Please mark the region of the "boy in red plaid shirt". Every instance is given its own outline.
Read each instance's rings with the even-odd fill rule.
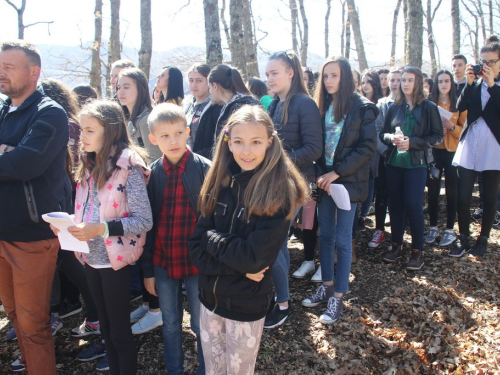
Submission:
[[[151,175],[147,190],[153,214],[153,228],[148,234],[140,264],[144,274],[144,283],[149,293],[159,296],[160,307],[163,321],[164,360],[169,374],[183,373],[182,331],[183,309],[182,283],[184,283],[191,314],[191,329],[196,334],[199,365],[197,374],[205,374],[205,369],[200,338],[199,323],[200,302],[198,298],[198,270],[191,262],[187,246],[188,238],[192,235],[197,219],[200,215],[197,208],[198,196],[206,174],[211,164],[209,160],[192,152],[187,145],[189,130],[182,108],[173,104],[164,103],[155,107],[148,118],[149,138],[152,144],[158,145],[164,155],[151,164]]]

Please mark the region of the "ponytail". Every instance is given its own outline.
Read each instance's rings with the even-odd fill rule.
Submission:
[[[241,76],[238,70],[230,67],[226,65],[220,64],[210,71],[208,76],[208,80],[210,84],[216,83],[221,86],[224,90],[228,91],[234,94],[240,93],[248,95],[251,95],[248,89],[245,85]]]
[[[286,125],[288,121],[288,111],[290,103],[293,97],[298,94],[305,94],[309,96],[309,93],[305,85],[303,78],[303,72],[300,61],[295,53],[277,52],[270,56],[268,60],[279,60],[283,62],[287,67],[287,69],[292,69],[294,73],[291,81],[291,85],[287,95],[284,100],[283,107],[283,115],[281,120],[284,125]]]

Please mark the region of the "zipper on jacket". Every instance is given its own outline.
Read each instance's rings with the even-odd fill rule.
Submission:
[[[216,312],[215,311],[217,307],[217,300],[216,291],[216,287],[219,277],[219,275],[218,275],[214,284],[213,291],[214,296],[215,300],[214,310],[213,308],[212,312]]]
[[[218,275],[214,284],[213,291],[214,296],[215,300],[215,304],[214,308],[211,312],[215,312],[217,305],[216,286],[219,279],[219,275]],[[232,217],[230,229],[229,233],[231,233],[236,213],[236,210],[235,210]],[[238,182],[237,204],[236,202],[237,205],[239,201],[240,191],[240,186]],[[231,188],[233,187],[235,180],[234,175],[232,178],[231,184]],[[244,210],[244,207],[240,209],[238,216],[238,219]]]

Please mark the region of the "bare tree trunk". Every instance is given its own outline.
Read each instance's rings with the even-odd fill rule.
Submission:
[[[358,13],[355,4],[355,0],[348,0],[349,11],[349,15],[350,21],[352,25],[356,47],[357,52],[360,71],[365,71],[368,67],[368,65],[364,49],[363,41],[361,33],[360,24]]]
[[[342,7],[342,23],[341,42],[341,55],[344,56],[345,56],[345,35],[346,31],[345,14],[345,7],[346,1],[344,0],[345,1],[340,0]]]
[[[260,76],[258,68],[257,53],[256,45],[254,43],[254,37],[252,23],[252,16],[251,5],[249,0],[242,0],[243,4],[243,19],[244,41],[245,56],[246,66],[247,78],[256,77]]]
[[[228,46],[231,52],[231,38],[229,30],[231,30],[230,29],[225,18],[225,14],[226,4],[225,0],[222,0],[221,15],[221,20],[223,24],[224,28],[224,31],[228,45]],[[218,0],[215,0],[216,3],[218,3]]]
[[[439,0],[433,12],[432,9],[432,0],[427,0],[427,12],[426,14],[427,24],[428,42],[431,60],[431,76],[434,77],[437,72],[437,62],[435,52],[435,44],[432,24],[436,13],[442,2],[442,0]]]
[[[101,66],[100,51],[102,35],[102,9],[103,5],[102,0],[96,0],[95,4],[94,19],[95,28],[94,43],[92,47],[92,59],[90,75],[90,84],[97,92],[99,97],[102,97],[101,76]]]
[[[397,22],[400,9],[402,0],[398,0],[396,7],[394,11],[393,21],[392,28],[392,38],[391,49],[390,66],[394,66],[395,62],[396,48],[397,28]]]
[[[475,30],[472,30],[468,22],[467,22],[462,19],[462,22],[464,26],[468,29],[468,32],[472,48],[473,48],[474,55],[474,59],[477,63],[479,60],[479,22],[478,17],[475,12],[472,11],[467,5],[464,0],[461,0],[462,4],[473,18],[474,18],[475,22]]]
[[[329,19],[331,8],[331,0],[326,0],[327,2],[327,11],[325,17],[325,58],[329,56],[329,39],[328,41],[329,35]],[[342,42],[341,45],[343,44]]]
[[[493,17],[493,5],[492,0],[488,0],[489,14],[489,21],[490,31],[490,35],[492,35],[494,34]]]
[[[451,6],[452,28],[452,55],[460,54],[460,17],[459,4],[459,0],[451,0]]]
[[[297,8],[296,0],[291,0],[289,1],[291,13],[292,33],[292,47],[293,51],[298,52],[297,28],[298,11]]]
[[[345,53],[345,57],[348,61],[350,57],[350,53],[351,47],[350,48],[351,41],[351,21],[350,14],[348,14],[345,29],[346,36]]]
[[[244,32],[243,29],[244,8],[242,0],[230,0],[229,10],[230,8],[230,26],[231,42],[230,47],[232,59],[232,63],[240,72],[244,80],[248,79],[247,73],[245,57]]]
[[[406,36],[407,41],[406,58],[406,65],[413,66],[419,68],[422,66],[423,42],[423,17],[422,0],[408,0],[408,12],[407,16],[408,20],[408,32]]]
[[[17,14],[18,26],[18,39],[24,39],[24,30],[29,27],[38,24],[44,23],[49,25],[53,23],[55,21],[40,21],[25,25],[24,22],[23,18],[26,7],[26,0],[22,0],[21,5],[19,8],[13,3],[9,0],[4,0],[12,7],[13,7]],[[49,36],[50,34],[50,29],[49,31]]]
[[[219,22],[218,5],[218,0],[204,0],[203,4],[204,8],[205,33],[206,39],[206,61],[209,66],[212,67],[222,63],[222,55],[221,38]]]
[[[151,10],[151,0],[141,0],[141,18],[140,22],[141,28],[141,47],[139,51],[139,67],[146,75],[149,80],[152,52],[152,33]]]
[[[403,0],[403,5],[404,23],[405,27],[404,36],[404,52],[406,56],[407,44],[407,40],[406,36],[408,35],[408,0]]]
[[[108,45],[108,63],[106,71],[106,93],[108,97],[111,95],[110,77],[111,75],[111,66],[113,63],[121,58],[120,47],[120,0],[110,0],[111,11],[111,15],[110,34]]]
[[[476,0],[477,2],[476,9],[478,13],[481,24],[482,32],[483,36],[483,40],[487,39],[486,38],[486,27],[485,23],[484,14],[482,7],[482,1],[480,0]]]
[[[308,21],[306,16],[304,4],[304,0],[299,0],[301,18],[303,23],[304,31],[304,32],[301,44],[301,52],[300,50],[301,58],[301,62],[302,66],[307,66],[307,62],[308,42],[308,32],[309,30],[308,25]]]

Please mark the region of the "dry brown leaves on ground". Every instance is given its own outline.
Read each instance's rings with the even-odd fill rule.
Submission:
[[[330,327],[317,321],[325,306],[310,308],[301,307],[300,301],[315,292],[316,285],[304,280],[290,279],[291,303],[295,313],[282,327],[264,332],[256,367],[256,374],[458,374],[500,374],[500,315],[499,311],[500,287],[500,229],[493,229],[490,238],[490,251],[484,259],[477,260],[471,256],[456,260],[447,256],[448,249],[441,249],[436,245],[426,246],[424,268],[417,272],[405,271],[404,264],[386,265],[381,260],[382,253],[389,243],[385,243],[377,249],[368,249],[367,244],[373,233],[373,225],[369,225],[367,231],[358,233],[356,248],[359,262],[352,266],[350,292],[346,295],[344,310],[339,321]],[[55,337],[58,368],[58,374],[92,374],[97,362],[84,363],[76,360],[76,355],[98,337],[87,340],[70,339],[69,330],[82,322],[82,315],[63,320],[64,327]],[[165,374],[161,329],[136,337],[139,354],[139,374]],[[184,345],[186,374],[195,374],[197,364],[194,338],[189,329],[189,316],[186,312],[184,320],[185,341]],[[9,364],[18,354],[17,343],[7,343],[4,339],[0,343],[0,371],[6,372]],[[289,244],[292,273],[303,261],[302,244]],[[1,337],[5,338],[9,328],[5,315],[0,315]],[[476,222],[472,226],[474,239],[480,227]]]

